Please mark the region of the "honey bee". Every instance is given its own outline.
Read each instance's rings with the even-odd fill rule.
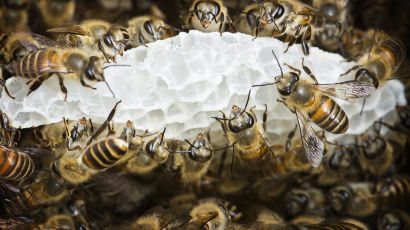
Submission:
[[[304,215],[309,214],[313,214],[316,216],[320,216],[324,217],[326,213],[325,207],[325,203],[326,199],[325,196],[321,190],[316,188],[292,188],[286,195],[286,204],[288,213],[292,216]]]
[[[162,133],[155,137],[151,138],[147,140],[143,140],[141,146],[141,150],[138,149],[138,151],[132,153],[133,156],[125,163],[125,167],[127,172],[133,173],[141,175],[150,173],[163,164],[168,160],[170,153],[167,149],[167,141],[164,137],[165,129]]]
[[[52,163],[52,170],[70,183],[75,184],[79,184],[89,180],[92,175],[105,170],[116,164],[120,158],[126,154],[128,149],[128,145],[126,141],[120,138],[113,137],[109,137],[89,145],[84,151],[79,154],[75,153],[67,153]]]
[[[308,122],[306,115],[312,121],[316,123],[319,127],[329,132],[336,134],[341,134],[346,132],[349,126],[348,117],[339,105],[327,95],[337,97],[350,102],[356,101],[369,95],[376,89],[371,83],[359,81],[349,81],[333,84],[318,84],[317,80],[308,67],[304,65],[304,59],[302,59],[302,66],[305,73],[315,82],[311,83],[309,80],[300,79],[301,71],[296,68],[286,64],[292,71],[284,74],[277,58],[273,51],[272,51],[281,71],[281,75],[275,77],[275,82],[254,86],[263,86],[276,84],[278,92],[281,98],[277,100],[287,105],[291,112],[296,114],[302,141],[308,161],[315,167],[319,166],[322,160],[323,155],[325,152],[325,144],[318,136]]]
[[[25,180],[31,176],[35,171],[35,165],[32,159],[29,154],[20,150],[11,148],[4,146],[0,146],[0,175],[1,179],[9,180],[14,181],[21,181]]]
[[[3,66],[10,74],[25,78],[30,81],[30,86],[28,95],[41,86],[42,82],[55,74],[58,76],[60,87],[65,99],[67,98],[67,90],[63,81],[64,77],[79,78],[82,85],[89,88],[96,89],[85,82],[85,78],[94,81],[105,81],[105,78],[103,74],[104,67],[100,58],[96,56],[89,56],[84,50],[73,48],[49,48],[33,52],[19,60],[14,60],[8,64]],[[109,88],[108,83],[107,86]]]
[[[375,188],[374,183],[364,182],[352,182],[345,185],[341,185],[334,187],[330,190],[328,195],[328,199],[332,208],[336,213],[341,214],[345,214],[356,217],[366,217],[372,214],[376,211],[378,207],[376,198],[373,192]]]
[[[263,135],[262,127],[256,122],[258,121],[252,107],[248,112],[246,109],[248,102],[248,100],[243,111],[238,105],[233,105],[229,119],[227,119],[225,114],[221,111],[223,118],[214,117],[221,125],[224,132],[233,148],[233,159],[237,153],[240,160],[248,167],[254,170],[260,171],[272,174],[274,173],[274,163],[273,161],[275,154],[267,142]],[[263,127],[266,127],[267,113],[267,106],[263,116]],[[250,91],[247,99],[249,100]]]
[[[274,35],[275,30],[272,25],[260,26],[258,28],[260,17],[260,5],[258,4],[251,4],[245,8],[243,13],[241,13],[235,21],[235,27],[238,32],[240,32],[255,36],[270,36],[270,37]]]
[[[187,139],[185,142],[177,140],[168,140],[166,144],[167,144],[167,149],[172,153],[170,158],[167,162],[167,167],[169,171],[178,173],[179,179],[183,184],[199,183],[201,179],[207,172],[214,155],[215,150],[211,147],[207,138],[200,132],[196,137],[192,144]]]
[[[260,3],[260,11],[258,19],[257,17],[256,37],[258,36],[261,29],[261,27],[268,27],[263,30],[274,31],[274,37],[282,37],[285,35],[291,36],[286,49],[285,53],[299,38],[301,41],[302,50],[305,55],[309,55],[309,44],[315,39],[314,37],[323,27],[328,19],[325,15],[321,14],[311,7],[296,0],[276,0],[272,1],[266,0]]]
[[[324,28],[319,31],[316,37],[315,42],[320,47],[328,51],[332,51],[333,52],[339,49],[341,45],[341,37],[347,28],[349,24],[348,19],[347,6],[348,0],[313,0],[312,5],[321,13],[328,16],[326,22],[323,26]]]
[[[4,201],[3,201],[5,209],[8,214],[13,216],[17,215],[33,213],[37,212],[42,206],[48,205],[55,204],[63,200],[69,196],[69,190],[57,179],[49,172],[43,171],[37,175],[36,179],[33,183],[23,186],[23,188],[18,191],[13,191],[7,190],[7,192],[3,194],[5,197]]]
[[[128,21],[128,29],[129,35],[132,40],[139,41],[142,44],[153,42],[157,40],[160,40],[175,36],[175,32],[173,28],[162,20],[154,17],[148,16],[139,16],[132,19]],[[128,44],[132,46],[132,47],[136,47],[141,44],[136,44],[131,40]]]
[[[47,32],[61,34],[63,35],[57,41],[67,46],[80,48],[90,53],[95,53],[95,51],[99,51],[98,56],[105,59],[108,63],[110,59],[115,62],[115,57],[117,53],[121,55],[125,47],[126,41],[129,41],[129,35],[126,29],[118,25],[113,25],[102,20],[85,20],[82,24],[78,25],[65,26],[48,29]]]
[[[307,226],[308,229],[327,230],[337,230],[335,229],[342,230],[368,230],[369,228],[363,223],[357,220],[353,219],[329,219],[317,224]]]
[[[406,175],[394,175],[396,176],[389,177],[384,180],[380,181],[376,184],[375,193],[381,204],[392,203],[397,203],[403,200],[406,204],[410,193],[410,177]]]
[[[363,170],[370,173],[370,174],[378,177],[386,174],[390,171],[395,159],[394,158],[394,150],[392,145],[389,140],[379,135],[374,137],[370,137],[366,135],[362,135],[362,143],[358,146],[359,152],[358,160],[362,169]]]
[[[73,0],[40,0],[38,3],[38,7],[40,11],[43,20],[47,27],[53,27],[60,26],[64,24],[66,24],[72,21],[75,9],[75,1]]]
[[[396,72],[403,62],[406,56],[406,50],[404,44],[400,41],[382,32],[374,32],[375,39],[377,43],[372,47],[368,55],[366,54],[362,55],[360,59],[356,62],[359,64],[354,66],[341,75],[342,76],[347,74],[354,70],[358,70],[355,73],[355,81],[364,81],[369,82],[373,84],[375,88],[377,88],[385,84],[390,78]]]
[[[378,230],[400,230],[409,229],[410,227],[410,217],[408,213],[408,212],[399,209],[397,210],[388,211],[382,214],[378,219]]]
[[[28,9],[30,4],[30,0],[9,0],[5,1],[2,1],[0,7],[1,5],[0,12],[0,31],[5,32],[15,32],[28,31],[27,23],[28,21]]]
[[[223,202],[214,198],[204,199],[199,201],[197,205],[193,207],[189,214],[191,218],[188,223],[188,225],[198,226],[198,227],[207,229],[212,230],[223,230],[227,228],[231,225],[231,218],[228,209],[224,206]],[[186,228],[189,229],[189,227]],[[196,228],[191,228],[194,229]]]
[[[199,30],[203,32],[214,32],[218,31],[221,33],[227,30],[229,25],[234,30],[230,16],[229,18],[228,9],[224,5],[222,0],[194,0],[192,4],[185,16],[183,28]]]

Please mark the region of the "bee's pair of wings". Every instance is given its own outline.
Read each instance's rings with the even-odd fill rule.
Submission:
[[[313,87],[321,91],[325,94],[339,98],[352,103],[371,95],[375,90],[375,88],[370,82],[352,81],[343,82],[334,84],[309,84]],[[300,128],[301,138],[307,158],[310,163],[313,167],[318,167],[322,161],[324,150],[324,144],[322,139],[318,137],[316,133],[310,125],[308,121],[302,113],[302,112],[295,108],[295,112],[297,117],[299,128]]]

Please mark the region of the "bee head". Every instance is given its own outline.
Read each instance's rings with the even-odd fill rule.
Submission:
[[[324,14],[329,16],[336,17],[340,14],[338,7],[334,4],[329,2],[320,6],[319,11]]]
[[[358,70],[355,75],[355,80],[363,81],[367,81],[371,83],[375,86],[376,90],[378,87],[379,83],[374,73],[365,68],[362,68]]]
[[[254,125],[255,121],[254,117],[249,113],[245,111],[244,113],[241,108],[238,106],[234,105],[231,110],[231,118],[233,119],[229,119],[228,123],[228,127],[231,132],[238,133],[246,129],[250,128]]]
[[[342,212],[347,204],[351,198],[352,197],[352,193],[350,189],[346,186],[337,186],[330,191],[330,193],[329,197],[330,203],[334,211],[338,212]]]
[[[160,133],[158,137],[156,137],[147,143],[145,151],[154,159],[160,163],[161,163],[165,162],[168,158],[169,154],[169,152],[166,148],[166,142],[164,138],[164,133]]]
[[[263,26],[273,23],[284,15],[285,11],[285,10],[284,6],[274,1],[265,1],[261,6],[261,13],[260,24]]]
[[[281,96],[289,96],[295,88],[299,80],[299,76],[297,73],[293,72],[290,72],[283,75],[275,77],[275,82],[277,82],[276,86],[277,86],[278,91]]]
[[[383,153],[384,153],[387,147],[387,144],[385,139],[378,136],[379,137],[372,138],[366,147],[363,148],[363,150],[365,157],[369,159],[373,159],[379,156]]]
[[[220,11],[220,7],[218,3],[213,1],[199,1],[195,4],[194,9],[194,11],[202,26],[202,27],[206,29],[212,22],[213,21],[217,21],[216,17],[219,13]]]
[[[103,71],[104,72],[103,64],[100,58],[96,56],[91,56],[89,59],[89,61],[87,67],[85,71],[85,76],[90,80],[104,81]]]
[[[308,204],[309,200],[308,195],[305,191],[297,189],[293,190],[287,195],[286,200],[286,204],[288,212],[293,216],[295,216],[301,214],[305,211],[306,205]]]
[[[338,147],[334,149],[332,155],[328,157],[330,157],[329,163],[329,167],[333,169],[333,170],[337,170],[345,168],[348,168],[352,163],[352,153],[351,151],[341,147]]]
[[[380,225],[381,229],[385,229],[398,230],[405,229],[406,227],[401,218],[399,215],[401,215],[393,212],[388,212],[383,215],[379,221],[379,227]]]
[[[205,162],[209,161],[212,157],[212,153],[211,149],[209,149],[207,145],[207,141],[202,133],[199,133],[189,149],[188,154],[189,158],[195,161],[200,162]]]

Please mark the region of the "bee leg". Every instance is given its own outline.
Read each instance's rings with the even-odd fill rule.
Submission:
[[[39,78],[33,82],[32,83],[30,86],[29,91],[27,95],[27,96],[40,87],[43,82],[45,78],[44,76],[43,76]]]
[[[67,97],[67,89],[64,84],[62,76],[59,74],[58,75],[59,83],[61,91],[64,95],[64,101],[66,101]]]
[[[32,129],[33,135],[31,137],[33,141],[41,145],[47,146],[49,145],[49,141],[45,139],[40,131],[39,131],[37,127],[32,127]]]
[[[221,13],[220,21],[219,32],[222,37],[222,33],[224,28],[223,29],[224,25],[224,18],[225,18],[223,13]]]
[[[294,71],[295,71],[300,75],[301,74],[301,70],[298,69],[286,63],[283,64],[286,65],[286,66]]]
[[[288,45],[285,51],[284,52],[285,54],[288,50],[296,41],[302,28],[302,25],[298,25],[296,28],[296,32],[295,33],[292,37],[288,43]]]
[[[318,82],[316,78],[312,73],[310,69],[306,66],[304,64],[304,58],[302,58],[302,65],[303,69],[307,75],[308,75],[314,80],[317,85],[318,83]]]
[[[87,84],[84,80],[84,76],[81,76],[80,79],[81,85],[85,87],[90,88],[95,90],[97,88],[92,87],[92,86]]]
[[[263,131],[266,132],[267,122],[267,114],[268,116],[267,111],[267,104],[265,104],[265,110],[263,114]]]
[[[235,160],[235,144],[233,144],[232,149],[233,147],[232,156],[231,164],[231,168],[230,175],[232,179],[233,177],[234,166]]]
[[[309,55],[310,51],[309,50],[309,46],[308,42],[310,42],[312,38],[311,27],[309,26],[305,32],[304,31],[303,35],[301,39],[301,42],[302,50],[305,56]]]
[[[260,18],[259,16],[257,21],[256,19],[255,35],[255,37],[251,40],[255,40],[258,36],[260,31]]]
[[[294,136],[295,132],[297,128],[297,125],[295,125],[295,128],[290,132],[289,133],[287,137],[286,144],[285,143],[286,152],[288,152],[289,151],[291,146],[291,142]]]
[[[99,40],[97,44],[98,44],[98,47],[101,52],[104,56],[107,62],[108,64],[109,62],[109,60],[107,56],[104,48],[101,42],[101,40]]]
[[[356,70],[361,67],[363,67],[361,65],[357,65],[355,66],[354,66],[349,69],[344,73],[340,75],[340,77],[344,76],[348,74],[352,71]]]
[[[236,30],[234,26],[231,18],[229,17],[227,17],[228,25],[232,30],[235,34],[236,32]]]
[[[15,99],[15,97],[11,96],[10,92],[9,92],[7,87],[4,81],[2,80],[4,79],[0,79],[0,87],[1,85],[4,89],[6,93],[10,98]]]

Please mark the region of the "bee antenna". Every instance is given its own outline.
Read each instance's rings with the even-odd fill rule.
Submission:
[[[249,102],[251,92],[251,88],[248,93],[248,95],[246,103],[244,108],[240,114],[239,116],[240,116],[245,112]]]
[[[102,68],[104,69],[114,66],[125,66],[129,67],[132,65],[126,64],[110,64],[112,65],[108,65]]]
[[[183,30],[176,27],[173,27],[174,30],[178,32],[185,32]]]
[[[280,69],[281,75],[283,78],[283,71],[280,64],[278,59],[276,55],[272,49],[272,54],[273,54]]]
[[[110,87],[104,76],[103,77],[104,81],[107,87],[113,96],[115,99],[116,97],[114,93]]]
[[[166,127],[164,127],[164,129],[161,135],[160,144],[161,146],[162,144],[164,139],[164,135],[166,130]]]
[[[200,148],[198,147],[196,147],[186,139],[183,140],[186,142],[192,147],[196,149]]]

